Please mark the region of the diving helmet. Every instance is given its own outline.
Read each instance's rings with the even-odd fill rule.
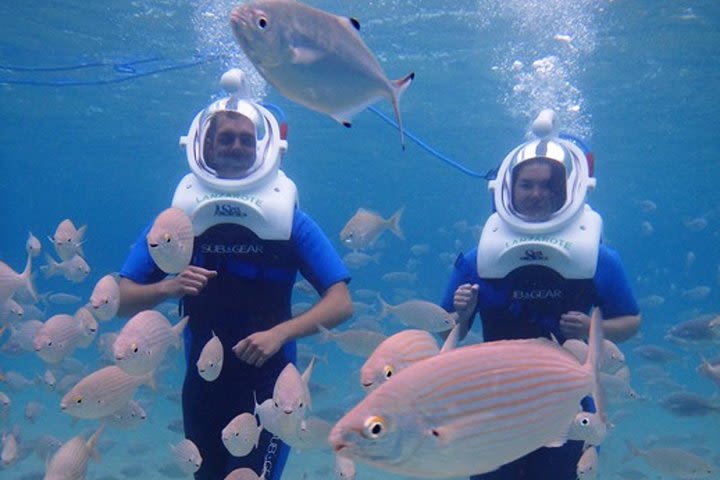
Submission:
[[[180,138],[180,144],[185,147],[188,164],[192,172],[202,184],[210,188],[226,193],[237,193],[271,180],[277,175],[282,155],[287,151],[287,142],[282,138],[278,121],[266,108],[250,99],[243,72],[236,68],[224,74],[222,84],[231,96],[216,100],[194,117],[187,135]],[[228,164],[233,167],[228,171]],[[226,81],[230,77],[234,81]],[[227,153],[221,157],[222,151]]]
[[[558,230],[582,213],[588,190],[594,188],[596,181],[591,175],[585,153],[574,142],[561,138],[557,133],[557,123],[554,110],[543,110],[533,122],[532,131],[536,138],[518,146],[507,155],[500,166],[496,179],[489,182],[489,188],[493,195],[494,205],[499,216],[509,227],[520,233],[535,234]]]

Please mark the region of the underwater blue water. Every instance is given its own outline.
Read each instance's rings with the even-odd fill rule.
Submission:
[[[388,216],[403,206],[404,243],[386,232],[381,239],[379,263],[353,271],[352,289],[374,289],[395,302],[413,296],[439,302],[454,256],[475,246],[478,231],[491,209],[486,181],[463,173],[423,148],[429,146],[479,174],[496,167],[508,151],[524,139],[531,119],[544,107],[556,108],[566,131],[587,139],[595,155],[598,184],[589,201],[604,218],[603,240],[620,252],[638,298],[663,297],[663,305],[643,307],[642,335],[622,345],[632,369],[649,364],[632,351],[645,343],[672,349],[679,357],[663,369],[684,388],[717,401],[717,387],[694,371],[701,357],[719,357],[720,340],[685,348],[663,339],[668,329],[678,322],[720,310],[720,162],[717,120],[720,115],[720,3],[713,0],[545,0],[469,1],[395,0],[360,2],[313,0],[311,5],[360,19],[362,36],[392,79],[414,70],[416,78],[400,103],[404,124],[423,144],[411,142],[401,151],[397,131],[369,110],[358,114],[351,130],[289,101],[254,77],[255,91],[284,110],[289,124],[289,152],[282,167],[299,187],[301,206],[320,223],[342,254],[338,233],[359,206]],[[28,230],[41,239],[46,252],[53,250],[46,238],[65,217],[89,227],[84,248],[92,273],[81,285],[37,276],[39,290],[71,293],[87,299],[97,279],[118,270],[142,226],[168,205],[177,183],[187,171],[186,158],[177,144],[195,114],[219,94],[218,78],[228,66],[247,66],[230,35],[226,17],[234,1],[42,1],[0,4],[0,200],[1,210],[0,260],[21,272]],[[641,460],[620,461],[626,452],[625,437],[642,446],[654,439],[666,445],[695,451],[718,469],[717,416],[678,419],[654,403],[668,393],[639,375],[631,383],[647,399],[618,406],[617,427],[605,443],[601,479],[630,468],[654,475]],[[91,465],[91,478],[127,478],[116,466],[136,462],[122,448],[143,439],[160,439],[163,446],[181,438],[163,428],[169,419],[179,417],[179,405],[146,391],[141,396],[153,405],[148,423],[139,430],[105,435],[114,441],[103,464]],[[93,424],[73,424],[57,409],[57,395],[33,386],[16,393],[11,418],[0,425],[3,431],[18,423],[27,437],[48,432],[64,440]],[[309,339],[330,361],[316,369],[317,381],[335,392],[322,402],[346,408],[358,398],[357,371],[363,361]],[[307,453],[292,456],[286,478],[333,478],[331,455]],[[0,370],[42,374],[44,367],[36,356],[11,357],[0,355]],[[1,472],[3,478],[16,478],[43,469],[43,462],[32,456]],[[24,403],[36,397],[47,406],[38,423],[32,425],[21,415]],[[396,270],[418,274],[414,283],[393,286],[380,276]],[[144,476],[161,479],[151,465],[165,463],[168,453],[160,448],[144,466]],[[175,369],[162,378],[167,388],[177,387],[183,371],[178,355]],[[75,355],[91,366],[97,352],[91,347]],[[698,300],[687,292],[701,285],[711,290]],[[378,478],[379,472],[362,467],[357,478]],[[427,244],[430,253],[414,256],[409,247]],[[101,333],[120,329],[121,321],[101,324]],[[388,102],[374,105],[392,116]],[[76,307],[52,306],[50,314]],[[649,200],[657,206],[651,212],[643,208]]]

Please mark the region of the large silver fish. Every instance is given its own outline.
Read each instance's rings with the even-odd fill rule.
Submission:
[[[602,345],[602,326],[596,309],[591,323],[589,360],[582,366],[572,354],[555,343],[542,339],[498,341],[454,349],[412,364],[381,385],[338,421],[329,435],[329,442],[337,454],[368,463],[383,469],[404,475],[431,478],[463,477],[492,471],[543,446],[559,446],[565,442],[583,397],[597,391],[597,367]]]
[[[232,29],[242,49],[264,78],[288,98],[313,110],[327,114],[347,127],[351,126],[351,117],[381,98],[387,98],[392,104],[400,130],[401,144],[405,147],[399,104],[400,97],[413,80],[414,72],[394,81],[389,80],[376,59],[358,34],[359,24],[356,20],[331,14],[308,6],[294,0],[259,0],[238,6],[232,11],[230,19]]]

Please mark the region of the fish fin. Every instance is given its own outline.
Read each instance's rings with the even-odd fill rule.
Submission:
[[[104,430],[106,425],[105,423],[102,423],[89,439],[87,440],[86,445],[88,449],[90,455],[94,460],[95,462],[100,463],[101,459],[99,452],[94,448],[97,442],[99,437]]]
[[[320,50],[303,47],[292,47],[291,50],[292,58],[291,63],[296,64],[311,64],[316,62],[325,56],[325,52]]]
[[[45,255],[47,265],[41,266],[40,269],[45,274],[45,278],[51,277],[57,274],[58,270],[59,263],[56,261],[46,252]]]
[[[392,233],[394,233],[399,239],[405,240],[404,234],[399,224],[401,218],[404,211],[405,206],[402,206],[392,215],[388,221],[388,227]]]
[[[353,17],[349,17],[348,20],[352,26],[353,26],[356,31],[360,31],[361,27],[359,20]]]
[[[176,325],[172,327],[173,335],[174,333],[173,345],[176,348],[180,348],[181,344],[181,335],[187,324],[189,320],[189,316],[186,315],[178,321]]]
[[[321,334],[321,338],[324,343],[329,341],[332,339],[333,333],[328,329],[322,325],[318,324],[317,327]]]
[[[445,341],[439,353],[444,353],[453,349],[456,347],[459,339],[459,332],[461,327],[461,323],[456,323],[454,327],[452,328]]]
[[[387,303],[382,297],[380,293],[377,294],[377,299],[381,306],[381,309],[380,318],[384,318],[391,314],[391,312],[392,306]]]
[[[546,447],[550,447],[551,448],[563,446],[568,440],[569,427],[565,431],[561,433],[558,437],[550,439],[550,440],[542,446]]]
[[[20,275],[24,282],[27,290],[30,294],[33,300],[36,302],[38,301],[38,295],[34,285],[34,277],[32,271],[32,256],[29,252],[28,257],[24,271]]]
[[[393,88],[392,91],[392,97],[391,101],[392,105],[398,125],[400,133],[401,148],[405,151],[404,133],[401,114],[400,115],[399,104],[401,96],[410,85],[415,77],[415,73],[412,72],[404,77],[391,82]]]

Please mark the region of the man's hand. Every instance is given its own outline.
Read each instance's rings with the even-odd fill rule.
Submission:
[[[284,336],[276,329],[271,329],[265,331],[257,332],[250,335],[238,342],[232,349],[237,358],[249,364],[260,368],[265,362],[281,349],[285,341]]]
[[[590,317],[582,312],[574,311],[570,311],[561,315],[559,324],[562,332],[566,338],[583,339],[583,340],[587,338],[589,334],[590,322]]]
[[[188,295],[194,296],[199,294],[206,286],[209,280],[217,276],[217,271],[205,269],[201,267],[190,265],[178,275],[172,278],[165,280],[168,297],[179,298]]]
[[[479,286],[480,285],[467,283],[459,286],[456,290],[453,299],[453,306],[455,310],[461,318],[467,317],[473,313],[477,305]]]

